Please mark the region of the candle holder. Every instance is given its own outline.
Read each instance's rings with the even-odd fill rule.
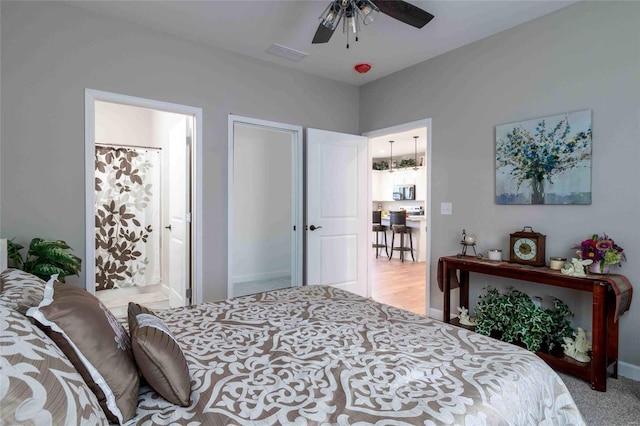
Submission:
[[[474,256],[482,259],[483,255],[477,253],[475,248],[477,239],[475,234],[467,234],[464,228],[462,231],[462,237],[460,243],[462,245],[462,249],[461,253],[458,253],[457,256],[458,258],[466,256],[468,247],[473,248]]]

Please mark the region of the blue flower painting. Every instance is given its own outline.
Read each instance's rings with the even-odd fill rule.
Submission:
[[[570,113],[496,126],[496,204],[591,204],[591,158],[592,146],[591,109]]]

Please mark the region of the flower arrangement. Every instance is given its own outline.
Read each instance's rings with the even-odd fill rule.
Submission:
[[[626,261],[626,257],[623,248],[619,246],[609,237],[604,233],[602,237],[597,234],[593,234],[590,239],[586,239],[574,247],[577,249],[577,255],[581,257],[582,260],[592,260],[594,263],[599,262],[602,269],[606,265],[617,264],[620,266],[621,261]]]

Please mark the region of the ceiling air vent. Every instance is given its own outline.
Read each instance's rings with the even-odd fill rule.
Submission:
[[[308,54],[288,47],[277,44],[274,44],[268,48],[266,52],[289,60],[297,62],[308,56]]]

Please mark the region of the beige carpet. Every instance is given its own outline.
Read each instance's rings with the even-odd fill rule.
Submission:
[[[585,420],[586,424],[590,426],[640,426],[640,381],[635,381],[621,376],[617,379],[607,378],[607,392],[600,392],[592,390],[588,382],[565,374],[559,373],[572,395]]]

